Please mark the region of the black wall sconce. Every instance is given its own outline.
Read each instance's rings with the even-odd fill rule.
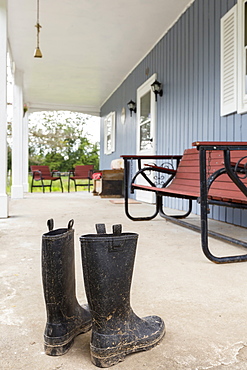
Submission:
[[[163,95],[163,93],[162,84],[156,80],[155,80],[153,84],[151,84],[152,91],[154,92],[155,96],[155,101],[157,101],[157,96],[158,94],[161,98]]]
[[[130,115],[132,118],[132,112],[136,113],[136,103],[135,102],[131,100],[127,105],[129,110],[130,110]]]

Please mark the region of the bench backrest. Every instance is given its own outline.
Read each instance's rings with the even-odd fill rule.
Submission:
[[[171,191],[180,189],[184,192],[192,193],[199,197],[200,195],[200,176],[199,155],[199,151],[195,148],[185,150],[185,151],[178,167],[176,175],[171,183],[168,187]],[[232,181],[226,173],[217,178],[212,185],[209,192],[209,198],[219,200],[233,202],[247,203],[246,197]],[[207,158],[206,162],[207,166],[207,178],[216,171],[224,167],[224,158],[223,151],[212,151],[207,153]],[[239,151],[231,151],[231,162],[237,162],[241,158],[247,155],[247,151]],[[247,187],[247,179],[241,179],[244,183]],[[247,162],[246,157],[244,162]]]
[[[76,165],[74,171],[74,176],[83,179],[88,179],[89,177],[92,178],[92,175],[94,167],[93,165]]]
[[[31,170],[32,172],[36,171],[40,171],[41,173],[41,175],[43,179],[48,178],[52,177],[51,176],[51,174],[49,166],[43,165],[33,165],[31,166]],[[40,178],[40,174],[36,173],[34,173],[34,179],[36,179]]]
[[[173,190],[177,190],[181,189],[183,192],[194,193],[197,198],[200,194],[200,183],[199,178],[200,180],[199,157],[199,153],[197,149],[193,148],[194,149],[189,149],[185,150],[182,158],[180,162],[175,176],[172,182],[169,186],[169,189]]]

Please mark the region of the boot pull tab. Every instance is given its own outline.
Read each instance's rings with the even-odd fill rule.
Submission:
[[[95,227],[98,235],[99,234],[106,234],[106,228],[105,224],[96,224]]]
[[[112,226],[114,236],[115,235],[121,235],[122,231],[122,226],[121,224],[117,224]]]
[[[53,230],[54,226],[54,220],[53,219],[49,219],[47,222],[48,230],[51,231]]]
[[[125,242],[124,238],[118,238],[121,236],[122,230],[122,226],[121,224],[117,224],[112,226],[113,232],[113,236],[109,242],[108,251],[111,252],[119,252],[124,250]]]
[[[72,229],[72,228],[74,224],[74,220],[72,219],[71,219],[68,224],[68,230]]]

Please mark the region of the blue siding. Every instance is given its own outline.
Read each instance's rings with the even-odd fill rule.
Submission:
[[[211,140],[222,141],[226,140],[241,141],[247,141],[247,115],[232,114],[225,117],[220,117],[220,19],[238,0],[197,0],[180,17],[176,23],[141,62],[101,108],[101,142],[103,143],[103,119],[110,111],[116,111],[117,115],[116,124],[116,151],[107,157],[103,153],[103,144],[101,149],[101,168],[110,168],[111,160],[117,158],[122,154],[134,154],[136,150],[136,137],[135,114],[131,118],[126,105],[130,99],[136,100],[136,89],[146,81],[153,73],[157,73],[158,79],[163,83],[164,93],[162,98],[158,97],[157,108],[157,154],[182,154],[185,148],[190,148],[193,141],[200,140]],[[237,224],[247,225],[242,212],[237,210],[214,207],[212,214],[214,218],[231,222],[233,218]],[[169,200],[166,205],[176,208],[183,208],[184,201],[178,200]],[[126,107],[126,120],[125,125],[121,125],[120,116],[122,107]],[[198,213],[198,206],[195,205],[193,211]],[[149,74],[145,75],[148,67]]]

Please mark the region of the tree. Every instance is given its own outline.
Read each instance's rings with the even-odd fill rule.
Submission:
[[[10,147],[8,143],[7,150],[7,167],[8,171],[11,170],[12,164],[12,152]]]
[[[99,163],[99,144],[91,143],[88,137],[85,137],[83,131],[83,127],[90,117],[90,116],[84,114],[71,112],[41,112],[30,115],[29,124],[29,154],[30,164],[47,164],[54,170],[67,171],[71,169],[77,164],[93,164],[96,169],[98,169]]]
[[[11,147],[12,139],[12,123],[8,121],[7,124],[7,169],[8,171],[11,170],[12,166],[12,151]]]

